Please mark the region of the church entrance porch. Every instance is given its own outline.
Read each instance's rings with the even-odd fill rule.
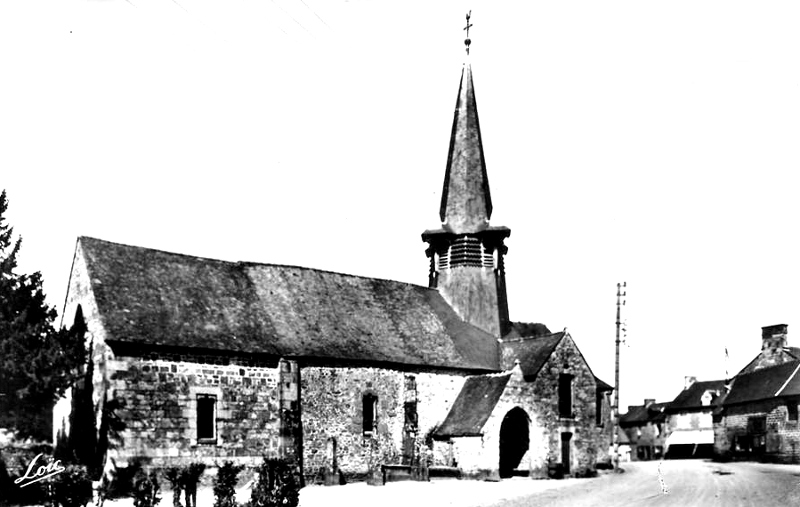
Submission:
[[[529,424],[530,420],[526,412],[519,407],[515,407],[507,413],[502,422],[500,430],[500,455],[499,472],[501,478],[508,478],[513,476],[515,470],[519,465],[523,457],[529,448]]]

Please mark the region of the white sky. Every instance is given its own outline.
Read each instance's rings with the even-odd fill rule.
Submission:
[[[787,322],[791,345],[800,345],[800,254],[797,168],[800,163],[800,4],[793,1],[565,1],[531,2],[268,0],[3,0],[0,7],[0,188],[8,189],[10,222],[24,238],[20,271],[42,271],[50,301],[61,311],[77,235],[221,259],[292,264],[426,285],[427,264],[420,232],[439,225],[438,208],[463,53],[464,13],[472,9],[472,58],[476,93],[495,212],[491,223],[511,227],[507,271],[512,320],[543,322],[555,331],[567,326],[597,375],[613,384],[616,282],[628,282],[628,341],[622,352],[622,406],[641,403],[646,396],[667,402],[680,392],[685,374],[708,381],[725,375],[724,348],[729,347],[731,375],[760,350],[760,326]]]

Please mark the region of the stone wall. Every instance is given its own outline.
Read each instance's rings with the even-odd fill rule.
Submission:
[[[535,379],[533,394],[538,406],[537,417],[549,438],[546,461],[535,463],[532,470],[536,475],[542,475],[546,470],[547,463],[561,463],[561,434],[565,432],[572,433],[570,470],[573,474],[594,468],[597,462],[607,461],[610,436],[607,427],[596,425],[596,379],[571,337],[567,335],[558,345]],[[573,418],[560,418],[558,411],[558,388],[559,376],[562,372],[573,375]]]
[[[647,422],[639,425],[622,428],[630,442],[631,450],[631,460],[635,461],[642,460],[647,460],[662,457],[665,449],[665,444],[668,424],[662,422],[660,430],[658,425],[651,422]],[[641,449],[639,448],[647,448],[647,450]]]
[[[198,460],[210,466],[223,460],[252,465],[259,463],[262,456],[277,457],[279,440],[279,369],[275,367],[208,364],[200,362],[118,357],[107,362],[109,385],[109,400],[116,399],[120,405],[117,414],[127,426],[122,435],[124,445],[109,451],[109,457],[115,460],[117,466],[124,466],[135,458],[155,466],[183,465]],[[197,423],[198,396],[210,395],[216,398],[216,439],[211,441],[198,440]]]
[[[71,328],[80,312],[87,327],[85,338],[85,344],[86,350],[91,350],[91,354],[94,364],[92,373],[93,397],[97,417],[95,428],[99,428],[104,401],[103,394],[107,386],[106,379],[106,361],[112,355],[106,344],[106,332],[102,324],[98,308],[90,289],[90,282],[83,251],[78,244],[74,257],[66,299],[60,327]],[[63,398],[57,401],[53,414],[53,442],[57,442],[59,433],[65,435],[69,433],[69,414],[71,407],[73,389],[68,389]]]
[[[498,477],[500,453],[500,433],[504,418],[513,408],[523,409],[529,419],[528,432],[529,446],[516,470],[526,470],[532,478],[547,478],[549,465],[562,463],[562,433],[571,433],[569,470],[572,476],[595,468],[596,462],[609,460],[610,430],[608,424],[597,425],[596,403],[597,399],[595,378],[571,338],[567,335],[558,345],[535,379],[531,382],[524,379],[519,366],[515,367],[503,393],[484,426],[482,437],[452,438],[453,455],[459,466],[469,475],[481,477]],[[559,376],[563,373],[572,374],[572,399],[573,417],[563,418],[559,416]],[[448,448],[441,446],[443,455]]]
[[[769,461],[788,463],[800,463],[800,421],[790,420],[785,400],[770,400],[757,403],[752,403],[742,406],[726,407],[725,414],[715,426],[715,451],[719,456],[733,457],[740,456]],[[759,437],[752,432],[751,418],[766,417],[766,423],[762,451],[753,448],[753,439]],[[797,403],[796,399],[791,402]]]
[[[405,372],[391,369],[371,367],[334,367],[306,366],[301,369],[301,384],[304,474],[308,482],[321,482],[326,471],[339,470],[350,480],[367,478],[373,466],[382,463],[400,463],[404,461],[404,450],[408,451],[408,428],[406,412],[407,388],[414,386],[416,394],[416,447],[422,445],[432,428],[444,419],[465,381],[463,375],[425,372]],[[366,434],[363,425],[363,410],[364,396],[369,394],[378,398],[374,430]]]

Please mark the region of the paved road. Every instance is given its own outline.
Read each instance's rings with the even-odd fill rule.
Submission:
[[[663,494],[658,472],[658,462],[623,463],[625,474],[605,475],[596,479],[574,482],[567,487],[539,492],[490,504],[494,507],[547,507],[613,506],[632,507],[645,506],[704,507],[739,507],[749,506],[760,507],[800,505],[800,465],[773,465],[753,463],[716,463],[699,460],[664,461],[661,466],[662,478],[669,493]]]

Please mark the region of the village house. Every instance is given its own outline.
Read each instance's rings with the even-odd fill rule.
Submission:
[[[800,379],[797,374],[800,369],[800,349],[787,346],[788,327],[785,323],[762,328],[761,352],[730,381],[728,393],[714,417],[715,443],[715,452],[718,456],[728,458],[741,458],[794,463],[800,462],[800,427],[798,421],[798,404],[800,400]]]
[[[664,413],[666,417],[666,430],[665,449],[667,458],[682,458],[711,457],[713,453],[714,440],[713,413],[724,397],[725,389],[724,380],[698,381],[692,376],[686,376],[684,388],[675,399],[664,407]]]
[[[555,466],[564,474],[579,475],[608,460],[610,386],[597,379],[567,330],[552,332],[542,324],[510,321],[504,276],[509,228],[489,225],[492,207],[470,64],[463,65],[448,153],[438,227],[422,234],[429,263],[427,286],[291,266],[214,260],[84,237],[77,240],[62,321],[84,328],[91,359],[84,388],[91,392],[98,443],[111,405],[120,424],[122,445],[109,446],[105,454],[106,468],[124,467],[136,460],[154,468],[200,461],[212,467],[226,460],[253,466],[264,456],[290,459],[305,481],[336,482],[337,476],[352,480],[376,477],[382,466],[431,464],[456,468],[465,476],[495,478],[522,475],[545,477]],[[70,426],[74,405],[71,393],[56,406],[54,424],[57,440],[92,428]]]
[[[630,459],[636,461],[659,459],[664,457],[665,442],[667,434],[665,408],[669,403],[656,403],[654,399],[645,399],[643,405],[637,406],[628,406],[628,411],[619,417],[620,434],[625,436],[625,441],[630,449]]]

